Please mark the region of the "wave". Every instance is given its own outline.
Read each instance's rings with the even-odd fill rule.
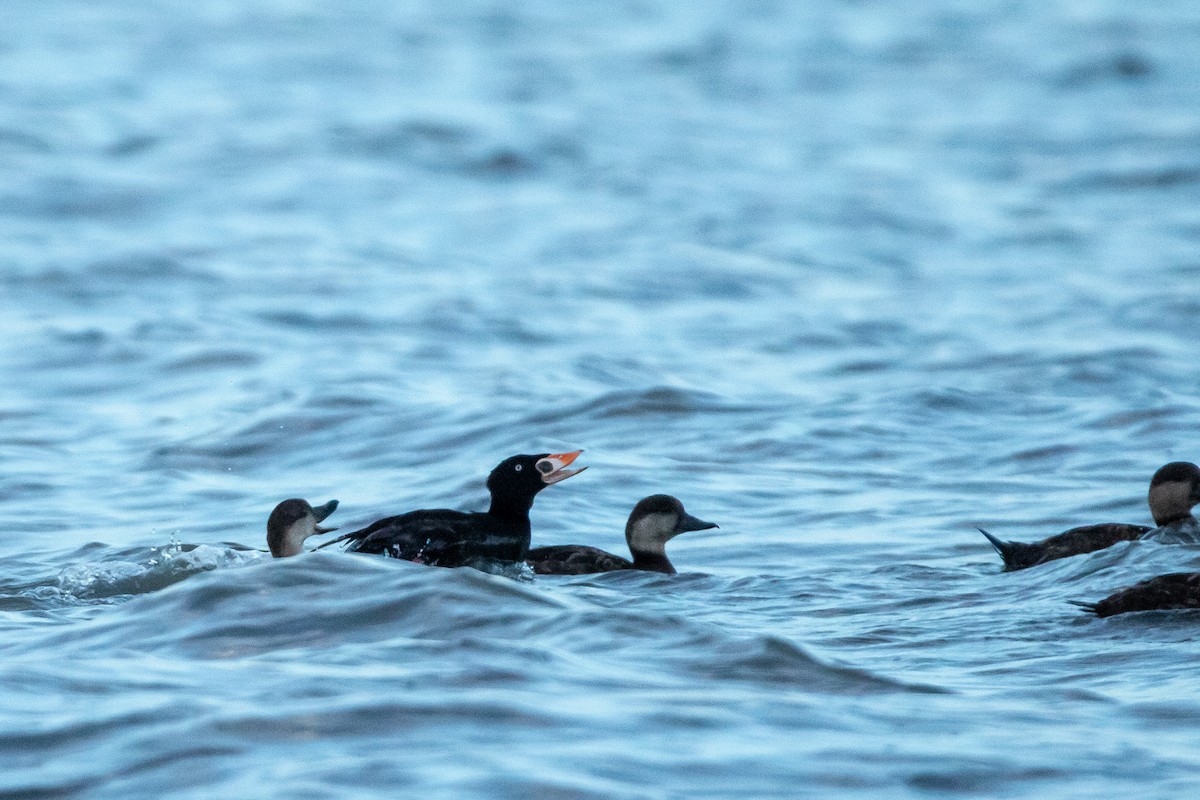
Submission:
[[[253,563],[265,557],[265,553],[233,544],[216,545],[172,543],[168,545],[112,551],[103,546],[89,546],[76,553],[75,557],[88,559],[66,566],[53,579],[32,581],[7,587],[0,595],[0,610],[46,610],[85,605],[111,604],[135,596],[158,591],[202,572]]]

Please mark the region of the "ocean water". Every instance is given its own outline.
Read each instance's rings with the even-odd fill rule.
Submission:
[[[0,798],[946,798],[1181,798],[1200,790],[1200,614],[1165,611],[1093,620],[1072,605],[1159,573],[1200,568],[1200,548],[1138,542],[1008,575],[975,526],[1027,541],[1092,521],[1147,522],[1146,486],[1160,464],[1200,458],[1200,12],[1194,2],[705,2],[386,2],[49,0],[17,3],[0,20],[0,619]],[[626,572],[564,579],[437,569],[326,550],[276,562],[262,554],[268,512],[284,497],[342,501],[332,521],[344,529],[414,507],[483,508],[485,474],[507,454],[580,449],[590,470],[541,494],[533,510],[534,544],[584,543],[623,553],[623,521],[639,497],[666,491],[721,527],[672,541],[677,576]]]

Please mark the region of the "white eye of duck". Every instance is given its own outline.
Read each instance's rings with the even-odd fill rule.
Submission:
[[[518,464],[514,466],[515,470],[515,471],[519,472],[523,470],[523,465],[519,464]]]

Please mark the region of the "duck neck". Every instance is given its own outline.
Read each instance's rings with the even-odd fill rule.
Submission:
[[[488,514],[502,519],[507,522],[528,528],[530,524],[529,515],[533,502],[533,498],[505,498],[492,495]]]
[[[304,552],[303,544],[305,537],[301,535],[294,535],[289,531],[282,535],[274,537],[269,537],[268,544],[271,553],[273,557],[278,558],[294,556]]]
[[[1157,526],[1162,527],[1170,525],[1174,526],[1191,525],[1197,524],[1197,520],[1189,511],[1180,516],[1173,515],[1162,518],[1156,515],[1154,520]]]
[[[664,551],[658,552],[639,551],[633,551],[633,565],[635,569],[659,572],[669,574],[677,574],[675,569]]]

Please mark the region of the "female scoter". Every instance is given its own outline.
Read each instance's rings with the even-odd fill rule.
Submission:
[[[267,522],[267,542],[272,556],[278,558],[296,555],[302,552],[305,539],[315,534],[321,534],[336,530],[336,527],[324,527],[317,524],[329,516],[338,507],[338,500],[333,500],[314,508],[304,499],[289,499],[278,504],[272,512]]]
[[[525,559],[538,574],[575,575],[633,569],[675,574],[676,570],[666,556],[665,545],[672,538],[680,533],[719,527],[714,523],[706,522],[688,514],[679,500],[670,495],[653,495],[643,499],[636,504],[628,519],[625,530],[626,541],[633,557],[631,561],[591,546],[573,545],[541,547],[528,550]]]
[[[1096,603],[1073,603],[1100,617],[1138,611],[1200,608],[1200,572],[1166,574],[1139,583],[1119,591]]]
[[[1161,467],[1152,478],[1148,498],[1151,512],[1157,527],[1117,523],[1107,523],[1077,527],[1035,543],[1005,542],[980,528],[981,533],[990,541],[1003,559],[1005,571],[1015,571],[1062,558],[1091,552],[1109,547],[1119,542],[1150,538],[1164,542],[1192,541],[1191,532],[1200,537],[1191,508],[1200,502],[1200,468],[1189,462],[1172,462]]]
[[[1151,487],[1150,502],[1158,527],[1146,534],[1142,538],[1163,543],[1200,543],[1200,524],[1191,512],[1194,507],[1200,503],[1200,466],[1187,462],[1175,462],[1162,468],[1160,473],[1173,468],[1168,478]]]
[[[486,479],[492,502],[487,512],[463,512],[445,509],[419,510],[383,519],[326,543],[322,547],[348,540],[347,551],[379,554],[433,566],[453,567],[466,565],[480,559],[514,562],[522,561],[530,544],[531,531],[529,513],[538,492],[587,468],[567,469],[583,450],[568,453],[513,456],[503,460]]]

